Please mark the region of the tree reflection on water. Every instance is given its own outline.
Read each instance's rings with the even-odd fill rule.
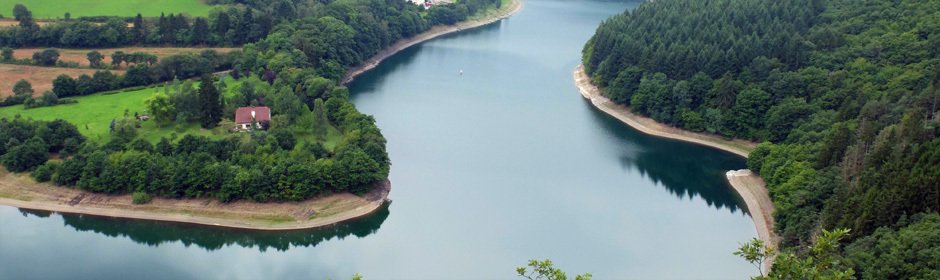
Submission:
[[[65,213],[61,214],[65,225],[81,232],[92,232],[111,237],[125,237],[137,243],[157,247],[165,243],[180,242],[186,246],[196,246],[211,251],[234,245],[249,248],[256,248],[262,252],[272,249],[280,251],[285,251],[293,247],[315,247],[320,243],[334,238],[341,240],[350,236],[361,238],[377,232],[390,213],[389,208],[391,202],[387,202],[371,214],[352,220],[316,229],[285,231],[266,231],[220,228],[200,225],[117,218]],[[44,218],[49,217],[53,213],[46,211],[19,209],[24,216],[31,215]]]

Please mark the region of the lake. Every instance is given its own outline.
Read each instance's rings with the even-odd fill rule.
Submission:
[[[639,4],[631,1],[588,1],[532,0],[516,16],[488,26],[446,36],[406,49],[349,85],[355,103],[361,111],[374,116],[387,139],[391,162],[392,202],[367,217],[323,229],[277,233],[219,229],[200,226],[29,211],[0,205],[0,279],[95,279],[116,278],[157,279],[347,279],[357,271],[369,279],[515,279],[515,268],[534,258],[550,258],[571,276],[590,271],[596,279],[741,279],[757,273],[756,269],[731,253],[757,234],[741,200],[726,182],[723,172],[746,167],[743,158],[710,148],[646,136],[595,109],[581,97],[571,77],[583,46],[603,19]]]

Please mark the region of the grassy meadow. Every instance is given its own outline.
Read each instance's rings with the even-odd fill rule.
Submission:
[[[163,86],[110,94],[96,94],[74,98],[78,103],[26,109],[22,105],[0,108],[0,117],[13,117],[18,114],[24,117],[39,120],[50,120],[61,119],[74,123],[81,133],[91,140],[102,142],[110,140],[110,124],[113,119],[121,118],[126,111],[131,117],[136,112],[142,114],[146,111],[144,101],[158,91],[163,92]],[[137,136],[155,143],[162,137],[170,137],[174,132],[180,136],[187,134],[203,135],[211,137],[217,135],[210,131],[201,129],[198,123],[193,123],[182,133],[177,132],[176,127],[171,125],[161,128],[157,127],[153,121],[144,121]],[[222,137],[219,133],[217,137]]]
[[[11,118],[17,115],[27,118],[50,121],[57,119],[63,119],[75,125],[84,136],[91,140],[103,143],[110,140],[110,124],[112,120],[122,118],[126,112],[131,117],[136,113],[145,114],[145,100],[158,92],[164,92],[163,86],[155,86],[148,88],[118,92],[101,93],[71,98],[79,102],[77,103],[27,109],[22,105],[6,107],[0,107],[0,118]],[[174,124],[158,127],[154,121],[143,121],[137,132],[138,137],[155,144],[162,138],[177,139],[185,135],[195,135],[218,139],[233,135],[248,135],[243,133],[227,131],[234,126],[231,120],[234,116],[225,115],[219,126],[211,130],[201,128],[198,122],[191,122],[185,127],[180,127]],[[342,132],[330,125],[326,138],[322,143],[326,148],[332,150],[343,138]],[[299,143],[317,141],[316,137],[312,132],[302,133],[295,132]],[[226,77],[227,89],[224,95],[230,98],[240,82],[236,81]],[[194,86],[198,88],[198,81]]]
[[[139,13],[146,17],[158,17],[162,13],[183,13],[195,16],[207,16],[212,7],[201,0],[0,0],[0,14],[12,18],[12,10],[16,3],[23,4],[32,11],[34,17],[38,19],[48,19],[63,18],[65,13],[69,12],[72,18],[87,16],[135,16]]]

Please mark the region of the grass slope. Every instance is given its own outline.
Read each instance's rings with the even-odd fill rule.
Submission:
[[[144,101],[158,91],[163,92],[162,86],[112,94],[96,94],[74,98],[79,103],[29,109],[25,109],[22,105],[0,108],[0,117],[12,117],[18,114],[24,117],[39,120],[48,120],[63,119],[76,125],[80,132],[91,140],[102,142],[110,140],[109,128],[112,119],[123,117],[126,110],[132,117],[135,112],[143,114],[146,109]],[[176,131],[174,126],[169,126],[162,128],[158,128],[153,121],[146,121],[138,131],[138,136],[153,142],[157,141],[162,137],[169,137]],[[176,133],[180,136],[187,134],[215,136],[211,131],[201,129],[198,124],[193,123],[182,133]]]
[[[23,4],[32,11],[34,18],[45,19],[62,18],[67,11],[74,18],[85,16],[134,16],[139,13],[146,17],[158,17],[162,13],[183,13],[195,16],[207,16],[212,7],[201,0],[0,0],[0,14],[12,18],[12,10],[15,4]]]
[[[21,105],[6,107],[0,107],[0,118],[12,118],[17,115],[27,118],[50,121],[57,119],[63,119],[75,125],[84,136],[91,140],[103,143],[110,140],[110,124],[113,119],[120,118],[127,112],[131,117],[135,112],[142,114],[146,111],[145,100],[156,93],[165,91],[161,85],[149,88],[113,93],[101,93],[73,98],[79,103],[26,109]],[[157,127],[154,121],[142,121],[142,127],[137,130],[139,138],[145,139],[152,143],[158,142],[161,138],[176,139],[185,135],[196,135],[219,139],[233,134],[226,130],[231,127],[231,116],[224,116],[223,122],[216,129],[208,130],[201,128],[198,122],[193,122],[184,128],[180,128],[175,125],[168,125],[164,127]],[[343,138],[342,132],[330,125],[325,141],[320,142],[328,149],[333,150]],[[312,133],[299,133],[295,132],[299,143],[318,141]],[[227,78],[228,89],[234,89],[239,82]],[[226,97],[233,95],[231,91],[225,93]],[[198,88],[198,82],[194,86]]]

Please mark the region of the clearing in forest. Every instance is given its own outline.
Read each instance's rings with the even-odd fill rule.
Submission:
[[[110,94],[96,94],[71,98],[78,101],[78,103],[26,109],[21,105],[0,108],[0,118],[5,117],[10,118],[18,114],[24,117],[40,120],[48,120],[63,119],[75,125],[83,135],[89,139],[104,143],[110,139],[110,124],[112,120],[122,118],[126,112],[132,117],[134,113],[143,114],[145,110],[145,100],[157,92],[163,92],[162,86]],[[168,137],[175,131],[172,125],[165,128],[157,128],[152,120],[143,123],[138,132],[139,137],[146,139]],[[212,136],[211,131],[201,129],[198,124],[194,123],[181,134]]]
[[[131,118],[136,113],[140,115],[146,114],[145,100],[149,98],[158,92],[164,92],[163,85],[121,92],[109,92],[69,98],[78,101],[78,103],[26,109],[21,105],[6,107],[0,107],[0,118],[11,118],[17,115],[27,118],[49,121],[57,119],[63,119],[75,125],[82,134],[90,140],[104,143],[110,140],[110,125],[112,120],[123,118],[126,112]],[[249,135],[242,132],[229,132],[235,126],[232,121],[233,115],[223,115],[223,121],[216,128],[209,130],[201,128],[198,122],[190,122],[185,127],[175,124],[158,127],[153,120],[141,122],[141,126],[137,131],[137,137],[155,143],[164,137],[171,139],[178,139],[185,135],[207,136],[214,139],[218,139],[233,135]],[[342,132],[330,125],[326,136],[326,140],[321,142],[327,149],[333,149],[343,138]],[[229,85],[224,93],[225,97],[231,97],[237,86],[241,81],[235,81],[228,77],[225,82]],[[298,142],[316,142],[314,135],[297,135]],[[198,82],[194,86],[198,87]]]

